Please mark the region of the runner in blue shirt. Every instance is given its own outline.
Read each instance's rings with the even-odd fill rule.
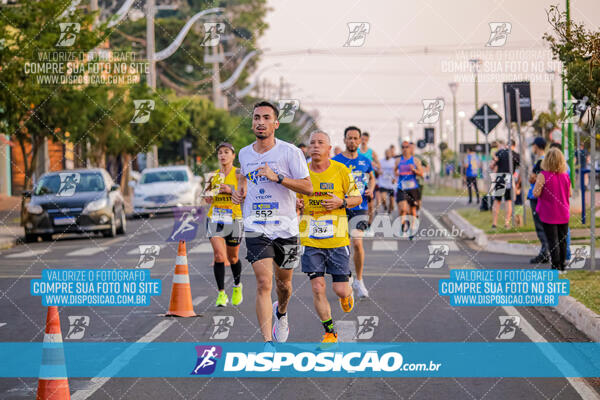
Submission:
[[[410,231],[411,225],[406,217],[410,212],[415,222],[417,217],[418,201],[420,200],[419,191],[419,184],[416,176],[423,176],[423,170],[420,160],[416,158],[412,155],[410,143],[407,141],[403,141],[401,147],[402,155],[396,160],[396,175],[398,178],[398,185],[396,195],[396,201],[398,205],[399,215],[402,220],[402,232],[406,232]],[[414,235],[411,233],[409,237],[412,239]]]
[[[347,149],[332,159],[347,166],[350,170],[363,199],[361,204],[351,209],[347,209],[352,245],[354,252],[353,256],[355,265],[356,277],[353,283],[353,288],[357,290],[359,297],[368,297],[368,291],[365,286],[363,280],[364,253],[363,240],[364,231],[368,229],[368,198],[372,197],[374,192],[375,182],[371,161],[357,152],[359,146],[361,142],[361,132],[359,128],[351,126],[344,130],[344,141]]]
[[[479,165],[479,161],[476,154],[474,153],[473,148],[470,147],[467,154],[465,158],[464,168],[467,188],[468,188],[469,198],[468,204],[472,204],[472,187],[473,187],[477,198],[477,202],[479,205],[480,199],[479,192],[477,184],[477,180]]]
[[[365,131],[361,133],[361,141],[360,145],[357,150],[358,154],[363,156],[367,158],[371,161],[372,167],[374,171],[375,177],[378,178],[380,167],[380,163],[376,153],[374,152],[372,148],[368,147],[370,136],[368,132]],[[371,225],[374,218],[375,210],[375,206],[374,195],[377,190],[377,181],[375,187],[373,194],[367,199],[368,203],[369,226]]]

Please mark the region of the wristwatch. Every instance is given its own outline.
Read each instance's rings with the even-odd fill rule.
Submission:
[[[280,184],[281,184],[284,178],[285,178],[284,175],[280,174],[277,175],[278,178],[277,183]]]
[[[347,206],[347,201],[344,197],[342,205],[341,204],[340,209],[345,209]]]

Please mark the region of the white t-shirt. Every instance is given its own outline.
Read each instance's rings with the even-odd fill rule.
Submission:
[[[378,177],[378,186],[382,188],[389,189],[394,189],[395,187],[393,180],[395,176],[395,159],[391,158],[387,159],[380,160],[380,165],[382,174]]]
[[[293,145],[281,140],[276,139],[275,146],[267,152],[261,154],[256,152],[253,147],[254,143],[241,149],[239,153],[239,160],[242,174],[247,178],[247,194],[243,204],[244,227],[246,231],[259,232],[272,239],[277,238],[286,238],[299,235],[299,229],[296,208],[296,193],[276,182],[269,181],[266,177],[256,177],[257,169],[266,163],[275,173],[291,179],[303,179],[309,177],[309,172],[305,157],[300,149]]]

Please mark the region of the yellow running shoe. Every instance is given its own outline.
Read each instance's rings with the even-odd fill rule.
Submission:
[[[243,287],[242,283],[240,283],[239,286],[234,286],[233,288],[231,300],[232,301],[232,305],[236,306],[242,303],[243,299],[243,295],[242,291]]]
[[[339,298],[339,302],[341,307],[343,311],[347,313],[353,310],[354,302],[353,292],[350,292],[352,293],[348,296],[344,298]]]
[[[216,302],[216,306],[219,307],[226,307],[229,301],[227,294],[226,295],[225,291],[219,291],[218,296]]]
[[[337,343],[338,341],[338,337],[337,333],[331,333],[327,332],[323,337],[322,343]]]

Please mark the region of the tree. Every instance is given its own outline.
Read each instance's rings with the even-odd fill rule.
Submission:
[[[551,6],[547,13],[548,20],[554,32],[544,34],[544,39],[549,43],[554,57],[562,61],[565,70],[564,75],[568,88],[576,99],[588,98],[588,103],[594,111],[600,104],[600,31],[594,31],[586,29],[583,24],[572,22],[567,18],[566,12],[561,12],[557,6]]]
[[[36,168],[36,155],[46,138],[63,140],[67,127],[78,124],[80,115],[72,109],[78,105],[72,101],[80,98],[74,85],[53,81],[39,82],[40,76],[30,73],[33,69],[47,67],[68,69],[67,63],[44,58],[53,54],[83,54],[96,47],[103,40],[103,27],[93,28],[94,14],[77,11],[63,18],[59,18],[68,4],[59,0],[41,0],[33,2],[19,2],[17,5],[3,8],[3,16],[0,20],[0,37],[4,38],[0,51],[0,106],[6,110],[4,128],[6,133],[17,142],[22,153],[25,165],[25,188],[31,187],[31,178]],[[74,39],[72,44],[68,45],[69,39]]]

